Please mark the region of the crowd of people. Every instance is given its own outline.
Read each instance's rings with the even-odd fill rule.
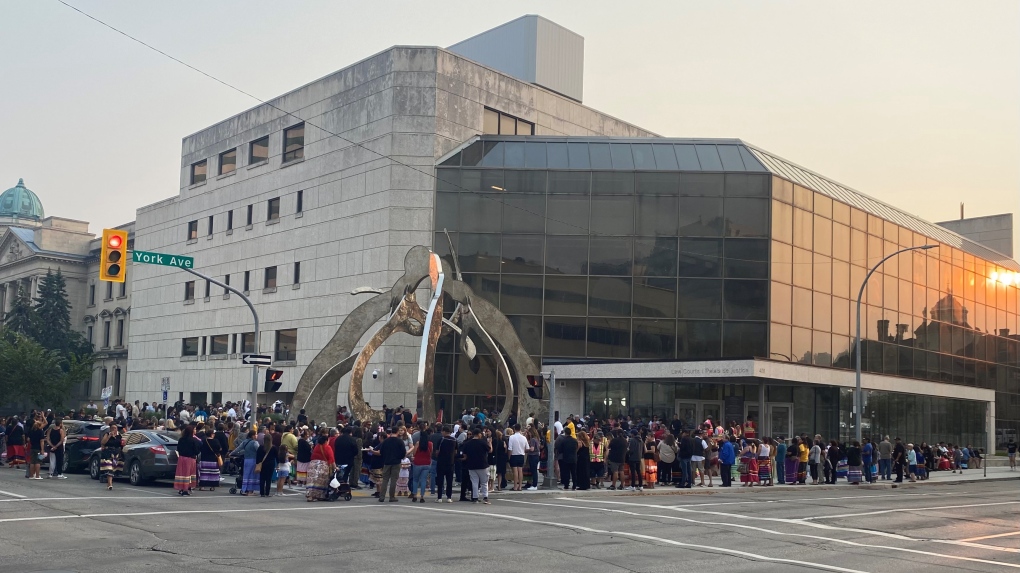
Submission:
[[[384,407],[384,421],[357,421],[341,406],[334,421],[317,423],[300,410],[295,416],[283,402],[257,406],[253,423],[248,402],[207,405],[157,405],[115,402],[99,414],[92,414],[92,404],[67,415],[68,419],[92,416],[103,421],[100,470],[104,485],[112,490],[113,480],[123,469],[122,434],[138,427],[170,432],[178,439],[175,490],[183,496],[220,487],[224,473],[239,475],[238,488],[242,496],[268,497],[302,489],[308,502],[326,499],[334,476],[353,489],[370,488],[379,502],[396,502],[403,496],[418,504],[433,496],[436,502],[453,502],[453,488],[460,486],[459,500],[487,504],[490,492],[537,490],[548,467],[549,445],[553,444],[552,470],[559,488],[575,490],[598,489],[640,491],[647,487],[731,487],[735,481],[743,487],[835,483],[843,477],[851,484],[927,479],[929,472],[980,468],[983,458],[981,449],[950,444],[904,443],[900,438],[841,442],[816,436],[760,436],[753,416],[741,423],[717,424],[710,418],[692,428],[674,416],[672,421],[619,418],[601,421],[593,414],[556,419],[551,428],[531,414],[521,423],[515,416],[503,423],[482,409],[468,410],[447,423],[418,421],[410,409]],[[62,415],[35,410],[26,417],[13,416],[0,427],[0,449],[11,467],[27,466],[26,477],[40,480],[39,463],[50,455],[50,477],[59,478],[65,438]],[[1017,446],[1011,443],[1012,464]]]

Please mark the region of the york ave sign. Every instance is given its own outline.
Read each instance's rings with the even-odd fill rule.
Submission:
[[[132,253],[132,258],[133,262],[140,263],[182,268],[194,269],[194,259],[191,257],[159,253],[134,250]]]

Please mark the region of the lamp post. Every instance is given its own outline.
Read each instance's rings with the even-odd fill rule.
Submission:
[[[854,399],[855,429],[855,438],[859,444],[862,440],[862,398],[861,377],[862,373],[861,360],[861,301],[868,281],[874,272],[885,262],[891,258],[908,251],[919,250],[928,250],[939,247],[937,245],[925,245],[901,249],[883,258],[869,270],[861,286],[858,296],[856,307],[856,380]]]

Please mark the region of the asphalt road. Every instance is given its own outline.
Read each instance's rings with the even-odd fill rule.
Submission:
[[[656,572],[702,570],[726,572],[801,571],[911,572],[916,571],[1020,571],[1020,480],[906,485],[898,489],[811,486],[697,491],[693,494],[637,494],[594,492],[574,497],[557,492],[495,496],[490,506],[461,503],[379,503],[363,494],[349,502],[307,503],[299,493],[266,499],[228,495],[226,488],[181,499],[166,482],[135,488],[119,481],[111,493],[83,474],[64,480],[28,481],[19,470],[0,469],[0,572],[221,571],[289,572],[410,570],[420,573],[455,571],[460,573],[511,571]]]

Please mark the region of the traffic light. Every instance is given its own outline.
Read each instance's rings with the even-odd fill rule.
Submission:
[[[543,396],[544,377],[541,375],[526,375],[529,383],[528,393],[530,397],[537,400],[541,400]]]
[[[279,381],[283,374],[283,371],[269,368],[266,372],[265,386],[264,391],[267,393],[278,391],[283,383]]]
[[[123,283],[126,276],[128,232],[115,229],[104,229],[101,248],[99,276],[100,280]]]

